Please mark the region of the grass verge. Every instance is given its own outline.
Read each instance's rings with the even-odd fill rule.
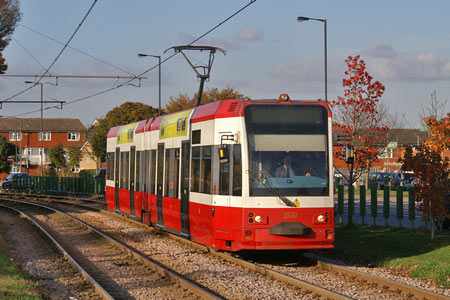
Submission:
[[[354,263],[367,265],[372,264],[376,266],[393,269],[393,271],[398,272],[411,277],[416,277],[435,280],[439,285],[450,289],[450,235],[437,237],[431,242],[431,231],[412,230],[399,228],[382,227],[356,224],[350,227],[344,224],[336,224],[336,234],[335,249],[327,253],[327,255]]]
[[[15,263],[11,261],[5,250],[3,241],[0,235],[0,299],[23,300],[31,300],[44,299],[39,296],[38,288],[36,288],[35,283],[31,278],[25,275],[20,271]]]

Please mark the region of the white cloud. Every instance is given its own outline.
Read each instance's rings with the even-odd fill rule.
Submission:
[[[390,46],[385,44],[377,43],[366,48],[361,52],[372,57],[368,62],[368,70],[378,81],[387,80],[410,81],[422,81],[445,80],[450,79],[450,60],[447,58],[435,53],[420,53],[416,55],[410,55],[399,52]]]
[[[236,35],[236,39],[242,41],[259,41],[263,39],[264,35],[264,34],[261,30],[254,28],[248,28],[237,33]]]
[[[324,79],[324,62],[325,61],[311,58],[302,58],[298,59],[294,59],[290,60],[285,63],[277,65],[270,71],[270,75],[283,80],[294,81],[292,82],[299,81],[309,82],[318,81],[322,82]],[[332,59],[328,59],[327,64],[328,81],[332,81],[334,82],[339,81],[343,78],[345,69],[344,68],[344,59],[341,60],[334,58]]]
[[[270,80],[267,84],[271,89],[275,90],[284,91],[290,93],[299,93],[301,99],[304,95],[313,95],[308,97],[318,98],[323,96],[324,82],[324,63],[323,59],[311,58],[302,58],[298,59],[293,59],[289,60],[284,63],[275,66],[270,70],[268,75]],[[345,66],[344,59],[338,58],[328,59],[327,77],[328,89],[329,92],[334,91],[340,87],[344,78]]]
[[[386,44],[380,43],[375,43],[371,45],[362,50],[362,54],[366,54],[373,57],[393,57],[399,54],[394,48]]]

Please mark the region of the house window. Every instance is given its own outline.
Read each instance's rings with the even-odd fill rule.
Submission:
[[[50,141],[51,139],[51,133],[49,132],[39,132],[38,137],[39,141]]]
[[[12,141],[21,141],[22,139],[22,133],[20,132],[10,132],[9,135],[9,140]]]
[[[386,148],[382,150],[381,149],[379,156],[380,159],[384,159],[393,158],[393,149],[391,148]]]
[[[69,132],[68,135],[68,141],[79,141],[80,139],[80,133],[78,132]]]
[[[21,166],[19,165],[15,165],[15,164],[11,166],[11,173],[18,173],[22,171],[21,168]]]
[[[29,156],[34,155],[40,155],[40,148],[28,148],[28,154]]]

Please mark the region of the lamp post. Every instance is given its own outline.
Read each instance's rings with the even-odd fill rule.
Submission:
[[[297,16],[297,21],[302,22],[311,20],[315,21],[319,21],[324,23],[324,67],[325,87],[325,101],[327,102],[327,55],[327,19],[312,18],[308,17],[299,16],[298,18]]]
[[[160,117],[161,113],[161,56],[146,54],[139,53],[138,56],[139,57],[151,57],[158,58],[158,67],[159,71],[158,82],[159,89],[158,90],[158,114]]]
[[[43,176],[43,163],[44,155],[43,157],[44,151],[43,141],[44,139],[44,131],[43,112],[43,86],[44,84],[48,84],[56,86],[57,84],[58,83],[54,84],[49,82],[39,82],[29,81],[25,81],[26,84],[32,84],[36,85],[39,84],[40,86],[40,95],[41,93],[40,100],[40,104],[41,108],[40,108],[41,128],[41,149],[40,154],[41,158],[40,169],[40,176]]]

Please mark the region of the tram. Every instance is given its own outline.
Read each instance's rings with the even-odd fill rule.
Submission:
[[[226,251],[282,249],[314,249],[333,248],[334,236],[334,211],[332,169],[332,129],[331,112],[325,102],[291,100],[288,95],[282,94],[278,99],[266,100],[223,100],[174,113],[110,129],[107,138],[106,200],[108,209],[140,219],[144,223],[171,232],[209,247]]]

